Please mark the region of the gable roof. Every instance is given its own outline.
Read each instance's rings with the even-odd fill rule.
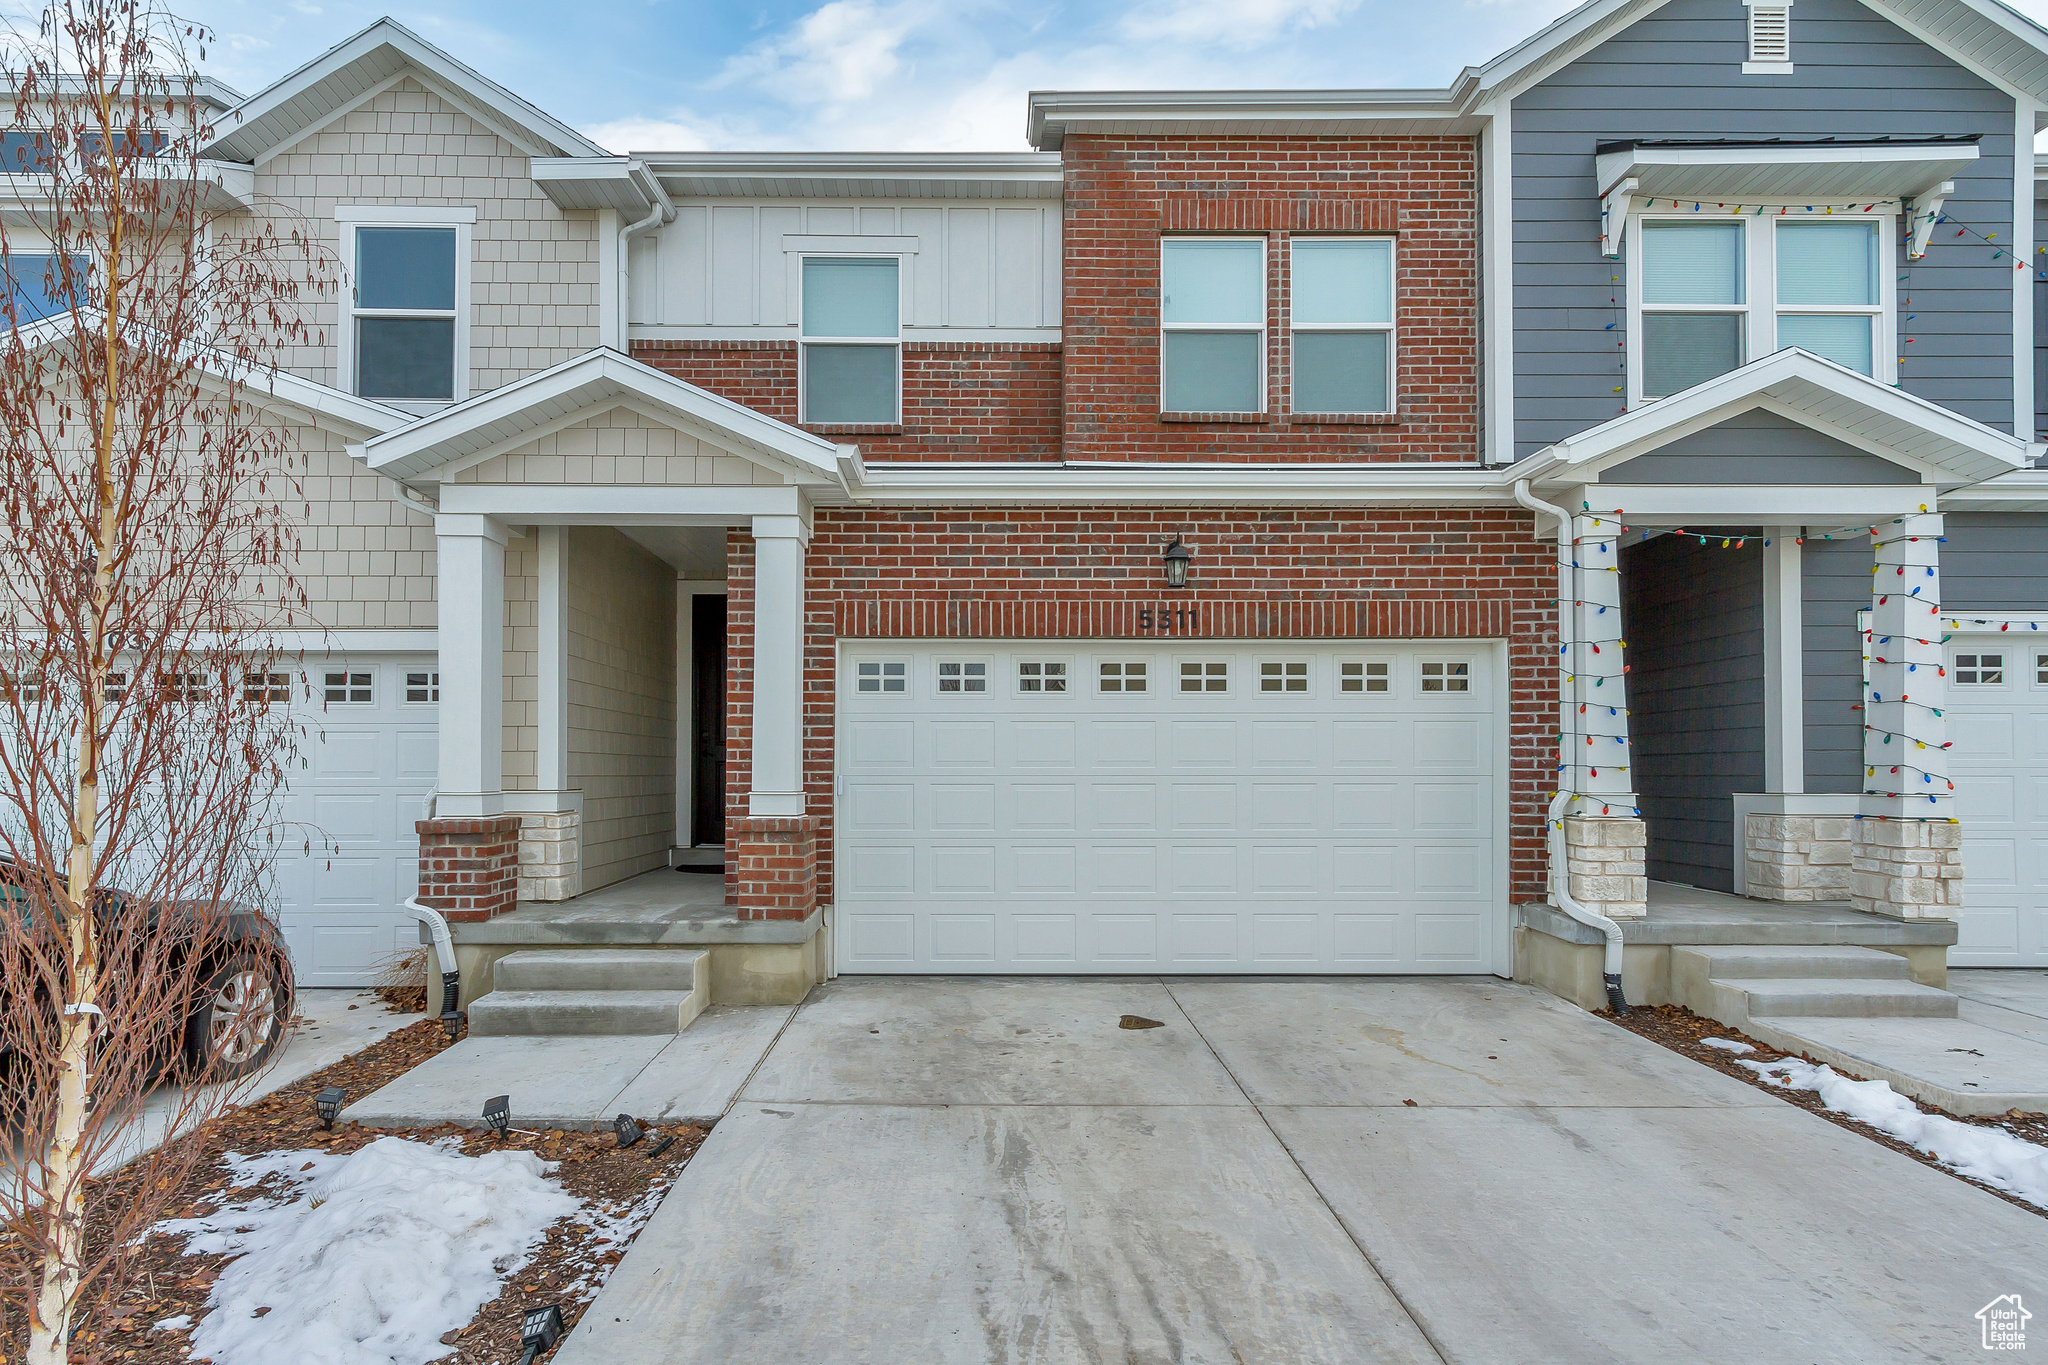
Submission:
[[[225,130],[207,149],[208,156],[249,163],[325,123],[397,75],[410,73],[532,157],[601,157],[609,154],[590,140],[386,17],[332,48],[219,117],[217,126]]]
[[[1806,351],[1790,347],[1671,396],[1644,405],[1556,443],[1509,467],[1514,476],[1548,487],[1589,481],[1605,468],[1656,450],[1681,436],[1762,406],[1907,468],[1946,491],[2027,467],[2032,448],[2029,443]]]
[[[775,470],[801,484],[844,488],[851,476],[857,481],[859,464],[856,448],[844,447],[688,383],[611,350],[595,350],[365,442],[363,453],[371,468],[402,480],[435,481],[453,470],[514,449],[551,431],[626,402],[691,436]]]

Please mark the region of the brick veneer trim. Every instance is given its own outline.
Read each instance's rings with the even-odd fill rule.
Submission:
[[[419,841],[419,900],[454,922],[485,921],[516,906],[521,820],[517,814],[497,817],[432,819],[414,822]]]
[[[1162,591],[1156,601],[969,601],[855,597],[835,603],[835,632],[842,638],[979,638],[1002,639],[1065,638],[1163,638],[1161,629],[1141,623],[1140,611],[1196,609],[1170,633],[1177,638],[1257,639],[1264,638],[1336,639],[1359,638],[1499,638],[1509,633],[1510,609],[1503,600],[1391,600],[1283,602],[1211,597],[1196,591]]]
[[[1399,228],[1402,204],[1384,200],[1245,196],[1221,193],[1209,195],[1167,195],[1163,205],[1160,224],[1165,231],[1310,231],[1391,233]]]
[[[728,821],[728,843],[734,854],[735,910],[741,920],[800,919],[807,917],[818,903],[817,819],[813,817],[748,817]]]

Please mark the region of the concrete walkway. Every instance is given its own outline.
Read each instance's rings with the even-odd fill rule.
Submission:
[[[1749,1362],[1960,1360],[1979,1353],[1976,1311],[2003,1293],[2048,1303],[2048,1221],[1535,991],[1490,979],[1334,981],[864,979],[831,982],[805,1002],[557,1357],[559,1365],[620,1362],[1238,1362],[1739,1360]],[[1126,1012],[1164,1021],[1160,1029],[1120,1030]]]

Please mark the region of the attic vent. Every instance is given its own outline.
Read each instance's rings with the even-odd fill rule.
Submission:
[[[1767,4],[1749,0],[1748,9],[1749,65],[1777,68],[1786,67],[1791,63],[1789,24],[1790,4]]]

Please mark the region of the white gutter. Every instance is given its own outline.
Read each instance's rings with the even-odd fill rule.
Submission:
[[[1561,789],[1552,798],[1546,814],[1546,837],[1549,856],[1548,886],[1553,903],[1573,919],[1603,933],[1606,940],[1603,967],[1604,984],[1610,1006],[1619,1015],[1628,1010],[1622,986],[1624,944],[1621,929],[1615,921],[1580,904],[1571,894],[1566,842],[1563,829],[1562,811],[1571,794]],[[1567,614],[1576,598],[1572,581],[1571,518],[1562,508],[1540,501],[1530,493],[1528,479],[1517,479],[1513,489],[1516,501],[1533,512],[1554,517],[1557,523],[1557,605],[1560,642],[1568,641]],[[1571,709],[1560,702],[1560,717]]]
[[[633,161],[630,166],[645,176],[652,208],[647,216],[623,227],[619,233],[617,253],[617,277],[615,284],[617,300],[618,349],[622,355],[630,353],[630,287],[629,252],[631,240],[657,225],[672,220],[675,212],[673,205],[656,177],[641,162]]]

